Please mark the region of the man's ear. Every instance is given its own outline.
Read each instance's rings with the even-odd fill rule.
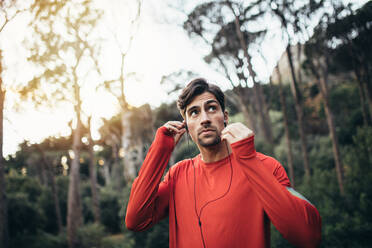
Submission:
[[[224,121],[226,124],[227,126],[229,118],[228,112],[226,109],[224,112]]]

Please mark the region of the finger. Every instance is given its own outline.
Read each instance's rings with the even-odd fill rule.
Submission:
[[[178,132],[180,133],[178,133],[174,136],[175,142],[176,145],[186,131],[185,129],[182,129]]]
[[[222,134],[221,137],[222,140],[232,139],[235,138],[230,132],[225,132],[227,133]]]
[[[221,135],[229,135],[233,138],[237,138],[236,137],[230,129],[224,129],[223,131],[222,129]]]
[[[227,142],[227,144],[233,143],[234,141],[234,137],[229,133],[227,133],[221,136],[221,140]]]
[[[229,131],[229,127],[228,126],[224,128],[221,132],[221,134],[224,134],[228,132]]]
[[[181,138],[182,136],[186,131],[186,129],[184,128],[180,130],[179,129],[178,136],[179,134]]]
[[[179,129],[175,127],[170,125],[166,125],[166,127],[168,130],[169,131],[173,133],[178,133],[179,131]]]
[[[244,128],[240,126],[239,123],[235,123],[235,124],[230,126],[230,129],[229,129],[231,133],[235,133],[236,134],[240,133],[243,129]]]
[[[177,121],[171,121],[173,122],[168,122],[169,124],[170,125],[179,129],[183,128],[184,126],[185,125],[181,122]]]

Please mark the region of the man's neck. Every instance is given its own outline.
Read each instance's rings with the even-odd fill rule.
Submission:
[[[230,147],[227,145],[226,145],[225,141],[221,141],[220,143],[214,146],[209,147],[205,147],[199,146],[199,148],[201,155],[202,160],[206,163],[210,163],[218,161],[226,157],[230,154]]]

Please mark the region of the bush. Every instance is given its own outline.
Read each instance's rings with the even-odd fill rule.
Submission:
[[[66,233],[63,233],[59,235],[54,235],[40,231],[35,235],[24,235],[20,238],[16,239],[12,239],[10,243],[10,248],[19,248],[23,247],[32,248],[67,248],[67,244]]]
[[[101,223],[105,226],[107,231],[111,233],[116,233],[120,232],[120,224],[121,222],[119,214],[121,207],[119,203],[119,194],[113,190],[108,187],[106,187],[101,190],[100,195],[100,201],[101,219]]]
[[[106,237],[102,239],[102,247],[105,248],[130,248],[134,247],[134,243],[135,244],[133,239],[128,238],[122,234],[117,234],[119,235],[114,235]]]
[[[14,238],[20,235],[35,234],[38,228],[43,228],[43,224],[45,223],[45,217],[41,211],[36,204],[29,201],[27,195],[21,191],[17,193],[13,193],[8,195],[8,204],[9,232],[10,238]]]
[[[94,223],[92,224],[88,224],[83,226],[79,228],[78,233],[78,238],[80,242],[80,247],[83,248],[98,248],[102,247],[102,243],[101,242],[106,233],[105,232],[105,227],[99,224]]]

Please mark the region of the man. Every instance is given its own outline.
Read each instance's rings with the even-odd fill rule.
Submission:
[[[298,247],[315,247],[319,245],[321,234],[321,218],[316,208],[292,188],[284,169],[276,160],[255,151],[253,132],[241,123],[228,124],[228,114],[225,108],[224,95],[218,87],[199,78],[191,81],[179,96],[178,107],[185,122],[170,121],[158,129],[155,139],[145,159],[138,176],[134,181],[127,210],[126,223],[128,229],[136,231],[145,230],[169,215],[170,248],[183,248],[206,247],[210,248],[229,247],[270,247],[270,221],[289,242]],[[185,132],[189,132],[190,137],[198,147],[200,154],[193,158],[182,161],[170,168],[163,181],[161,179],[174,147]]]

